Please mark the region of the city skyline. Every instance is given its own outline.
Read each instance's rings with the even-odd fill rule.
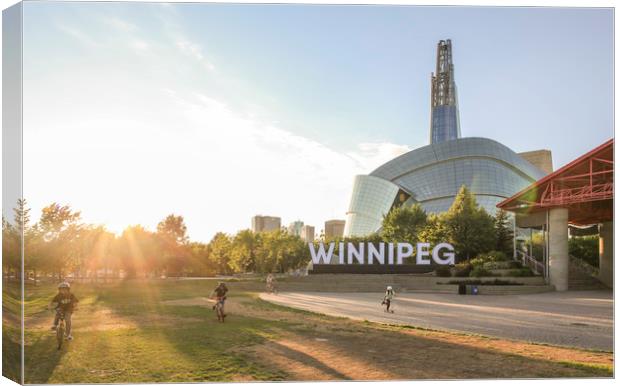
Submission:
[[[31,205],[35,221],[44,205],[57,201],[82,212],[85,221],[104,224],[116,233],[137,222],[151,228],[171,212],[185,217],[191,239],[207,241],[218,231],[231,233],[248,228],[248,219],[258,213],[278,215],[285,225],[299,218],[311,225],[345,217],[355,174],[365,174],[400,154],[428,144],[430,75],[434,71],[436,43],[451,38],[458,85],[462,137],[482,136],[502,142],[518,152],[546,148],[552,150],[555,169],[613,136],[612,31],[613,13],[607,9],[548,9],[435,7],[263,5],[214,4],[26,3],[24,9],[24,152],[40,155],[24,164],[24,195]],[[54,140],[55,149],[45,147]]]

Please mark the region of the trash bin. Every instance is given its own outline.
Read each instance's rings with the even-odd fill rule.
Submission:
[[[478,293],[478,289],[477,285],[473,285],[471,289],[471,294],[473,295],[477,295]]]
[[[459,284],[458,287],[458,291],[459,295],[466,295],[466,285],[464,284]]]

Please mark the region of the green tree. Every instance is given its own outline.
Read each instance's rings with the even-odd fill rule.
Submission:
[[[508,256],[512,256],[514,246],[512,225],[510,219],[507,212],[503,210],[499,209],[496,213],[494,220],[495,231],[496,235],[496,243],[495,250],[503,252]]]
[[[63,278],[65,273],[73,268],[75,264],[76,254],[76,242],[80,230],[82,226],[80,222],[80,212],[75,212],[67,205],[62,206],[57,203],[53,203],[43,209],[39,220],[38,227],[42,241],[42,244],[39,252],[45,263],[44,270],[57,273],[59,280]]]
[[[19,234],[14,226],[6,220],[4,216],[2,218],[2,260],[5,277],[9,278],[14,277],[17,279],[21,265],[21,243]]]
[[[478,206],[474,196],[465,186],[462,186],[453,203],[449,210],[441,216],[442,221],[447,233],[449,240],[455,248],[457,255],[460,259],[468,259],[473,258],[479,253],[487,252],[493,249],[496,243],[495,236],[495,230],[493,217],[488,214],[484,209]]]
[[[419,241],[420,233],[425,226],[427,221],[427,214],[418,203],[413,205],[405,207],[405,206],[396,207],[389,211],[383,218],[382,225],[381,235],[384,240],[390,242],[408,242],[414,244]]]
[[[229,264],[235,272],[254,272],[256,267],[256,255],[261,242],[262,234],[260,233],[255,233],[247,229],[238,232],[232,240],[232,245]]]
[[[446,222],[444,218],[445,214],[442,213],[438,214],[434,213],[430,213],[427,218],[426,225],[421,229],[419,239],[424,242],[431,243],[429,244],[434,245],[440,243],[449,241],[450,239],[449,231],[447,227]]]
[[[215,265],[210,262],[210,249],[208,244],[197,242],[190,242],[188,246],[190,253],[186,268],[193,276],[210,276],[216,274]]]
[[[569,254],[572,256],[583,260],[594,267],[599,267],[599,235],[592,235],[590,236],[576,236],[569,238]]]
[[[127,278],[134,278],[141,274],[147,277],[149,273],[157,276],[161,273],[162,265],[161,251],[158,245],[156,235],[139,225],[127,227],[123,232],[115,245],[114,252],[120,260],[120,265],[125,272]]]
[[[187,268],[191,254],[188,244],[187,228],[183,217],[170,214],[157,225],[157,230],[156,234],[162,257],[161,265],[165,268],[168,274],[178,276]]]
[[[232,246],[232,242],[230,237],[224,233],[218,231],[209,243],[209,259],[214,267],[216,272],[220,274],[227,274],[231,273],[230,261]]]

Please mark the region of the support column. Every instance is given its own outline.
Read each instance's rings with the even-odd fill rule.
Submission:
[[[599,224],[599,280],[608,287],[613,288],[613,221],[612,221]]]
[[[557,291],[566,291],[568,287],[569,259],[568,250],[568,208],[554,208],[549,210],[549,227],[548,231],[549,237],[549,276],[550,284],[554,285]]]

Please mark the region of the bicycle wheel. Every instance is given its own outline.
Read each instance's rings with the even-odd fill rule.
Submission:
[[[58,345],[57,348],[59,350],[61,349],[64,337],[64,329],[65,331],[64,325],[64,321],[61,321],[58,326],[56,331],[57,345]]]
[[[223,311],[221,306],[220,306],[217,308],[218,320],[223,323],[224,321]]]

